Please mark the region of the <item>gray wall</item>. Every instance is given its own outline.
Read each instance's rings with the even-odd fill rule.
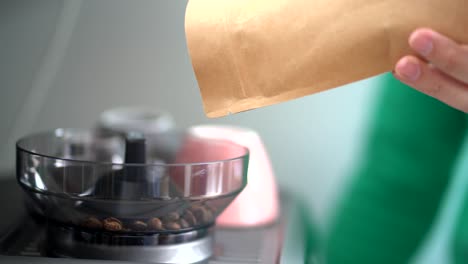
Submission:
[[[125,105],[144,105],[169,110],[174,116],[178,125],[185,126],[203,123],[218,123],[239,125],[253,128],[260,133],[269,151],[279,183],[283,186],[307,198],[318,219],[323,222],[334,199],[351,168],[360,146],[368,109],[374,93],[378,88],[377,78],[319,94],[269,107],[214,120],[207,119],[203,113],[201,99],[187,53],[184,36],[184,21],[185,1],[127,1],[105,0],[88,1],[22,0],[10,0],[0,3],[0,85],[2,92],[0,99],[0,119],[2,123],[0,134],[1,169],[12,169],[14,165],[14,141],[20,136],[35,131],[60,127],[91,127],[99,113],[108,108]]]
[[[13,132],[12,130],[23,107],[24,100],[30,92],[32,84],[41,63],[47,50],[56,27],[55,24],[63,6],[61,1],[57,0],[40,1],[22,0],[4,0],[0,2],[0,87],[1,91],[0,98],[0,152],[1,158],[0,164],[11,163],[11,158],[5,155],[4,148],[8,149],[9,155],[13,154],[14,146],[5,146],[7,139]]]

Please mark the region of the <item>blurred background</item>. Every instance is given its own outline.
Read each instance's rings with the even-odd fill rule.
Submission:
[[[91,127],[95,125],[100,113],[107,109],[122,106],[145,106],[169,111],[180,128],[198,124],[227,124],[247,127],[258,131],[267,148],[280,186],[301,197],[307,204],[319,226],[324,229],[341,190],[346,186],[347,178],[357,160],[366,135],[367,124],[373,107],[373,102],[380,89],[379,78],[374,78],[311,96],[272,106],[218,119],[207,119],[203,112],[201,99],[186,47],[184,33],[184,16],[186,1],[120,0],[98,0],[92,1],[70,0],[1,0],[0,5],[0,110],[0,171],[13,171],[15,156],[14,144],[17,139],[29,133],[63,127]],[[419,257],[421,263],[438,263],[444,254],[438,249],[443,241],[442,236],[449,227],[445,223],[447,217],[442,217]],[[448,198],[447,204],[459,198],[453,195]]]
[[[184,17],[186,1],[123,1],[117,0],[79,1],[45,0],[41,1],[19,0],[3,0],[0,9],[0,86],[2,90],[0,97],[0,163],[2,171],[14,169],[14,142],[20,137],[29,133],[61,127],[90,127],[94,125],[100,113],[107,109],[120,106],[142,105],[169,111],[174,117],[176,125],[183,127],[206,123],[230,124],[248,127],[258,131],[268,150],[280,185],[301,195],[309,204],[319,222],[325,223],[329,210],[355,159],[361,143],[367,115],[373,95],[378,90],[377,79],[372,79],[338,89],[277,105],[218,119],[209,119],[204,116],[201,98],[186,47],[184,32]]]

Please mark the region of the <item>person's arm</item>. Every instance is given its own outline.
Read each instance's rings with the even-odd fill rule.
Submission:
[[[327,263],[337,264],[356,263],[364,264],[406,263],[420,244],[431,225],[450,177],[452,168],[465,131],[465,114],[450,107],[428,96],[407,87],[387,73],[384,77],[384,86],[372,124],[368,143],[361,163],[338,209],[330,230],[326,253]]]
[[[409,37],[409,44],[413,50],[417,52],[421,58],[413,56],[405,56],[395,65],[395,75],[398,79],[419,91],[429,95],[451,106],[464,112],[468,112],[468,45],[459,44],[452,40],[430,29],[418,29]]]

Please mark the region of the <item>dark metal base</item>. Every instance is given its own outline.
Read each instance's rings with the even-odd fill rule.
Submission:
[[[151,263],[190,263],[199,262],[208,259],[212,255],[213,243],[213,227],[181,233],[167,234],[119,234],[107,232],[92,232],[75,228],[73,227],[49,225],[44,247],[47,256],[55,257],[96,259],[115,260],[127,260]]]
[[[205,263],[210,264],[257,263],[261,264],[284,263],[306,263],[304,256],[305,245],[303,220],[300,216],[304,210],[286,193],[281,196],[282,206],[282,217],[278,223],[268,226],[253,228],[247,228],[231,229],[219,227],[214,227],[214,244],[209,250],[214,252],[208,260],[198,261],[193,260],[185,261],[193,256],[178,260],[174,260],[173,263]],[[104,256],[88,257],[86,260],[85,251],[75,258],[69,257],[62,258],[57,250],[52,250],[47,238],[47,227],[51,224],[34,218],[27,214],[21,198],[21,190],[13,177],[3,181],[0,176],[0,200],[9,202],[0,203],[0,211],[3,216],[0,220],[0,263],[24,264],[28,263],[43,264],[60,264],[64,263],[79,264],[102,264]],[[142,257],[139,247],[136,252],[123,254],[139,254],[123,256],[128,261],[119,261],[114,263],[136,264],[149,261],[139,261]],[[184,253],[177,246],[177,251],[173,254],[177,257],[182,258]],[[151,250],[152,246],[143,246],[149,248],[150,254],[145,256],[152,258],[156,251]],[[155,258],[150,261],[153,263],[168,263]],[[172,247],[165,252],[174,252]],[[102,234],[104,242],[107,234]],[[45,248],[49,248],[49,253],[45,252]],[[61,245],[62,251],[66,245]],[[128,243],[128,239],[123,240]]]

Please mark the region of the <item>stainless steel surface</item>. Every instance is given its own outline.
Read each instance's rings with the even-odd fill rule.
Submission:
[[[210,259],[200,262],[206,264],[222,264],[245,263],[269,264],[276,263],[281,252],[282,241],[280,236],[281,232],[281,223],[267,227],[251,229],[216,229],[213,248],[214,254]],[[181,248],[176,245],[162,249],[152,248],[143,249],[139,248],[130,249],[126,248],[122,248],[122,252],[116,254],[144,254],[147,256],[128,256],[128,261],[133,261],[130,263],[142,263],[138,261],[129,257],[135,257],[139,259],[155,256],[154,263],[199,263],[194,255],[188,257],[185,245]],[[35,240],[23,244],[15,249],[16,252],[9,251],[9,254],[18,255],[16,259],[9,256],[0,256],[0,261],[13,260],[23,263],[20,261],[29,261],[30,257],[34,257],[35,261],[42,258],[44,262],[37,263],[49,263],[48,261],[56,258],[43,257],[43,253],[40,252],[40,240]],[[172,262],[158,262],[162,257],[167,258],[170,253],[175,254]],[[205,250],[204,245],[208,245],[212,241],[203,241],[194,243],[202,246],[202,250]],[[80,263],[95,263],[91,258],[89,259],[82,259]],[[125,263],[121,259],[116,263]],[[199,252],[191,252],[199,256]],[[194,245],[187,243],[189,247]],[[163,251],[168,248],[170,251]],[[71,259],[67,258],[67,263]],[[147,260],[142,262],[149,263]],[[163,254],[158,256],[157,254]]]
[[[301,222],[297,213],[299,209],[291,198],[283,195],[282,200],[282,220],[273,225],[260,228],[244,229],[225,229],[216,227],[214,234],[213,256],[208,260],[200,263],[207,264],[232,264],[237,263],[260,264],[284,263],[289,264],[304,263],[305,240]],[[10,228],[0,229],[0,263],[67,263],[79,264],[110,263],[142,263],[137,261],[128,261],[81,259],[69,259],[44,257],[44,252],[41,252],[41,243],[43,242],[44,228],[40,228],[45,223],[35,223],[29,218],[21,217],[22,209],[21,203],[18,199],[20,191],[13,179],[0,181],[0,201],[6,199],[5,194],[9,194],[3,187],[11,188],[9,199],[16,209],[8,211],[8,217],[0,218],[0,227],[5,228],[9,223]],[[11,240],[5,240],[6,234],[10,234]],[[6,208],[4,202],[0,206],[0,210]],[[19,232],[14,231],[19,226]]]
[[[197,240],[170,245],[119,246],[99,245],[95,245],[87,243],[78,243],[71,240],[63,240],[63,243],[58,243],[51,247],[54,255],[58,257],[95,259],[114,260],[140,261],[146,263],[196,263],[208,259],[212,254],[213,241],[212,236],[207,236]],[[59,254],[65,254],[62,256]]]
[[[133,131],[138,131],[147,135],[150,134],[156,134],[166,132],[175,128],[173,117],[168,112],[162,111],[147,107],[121,107],[119,108],[114,108],[107,110],[100,114],[97,126],[99,130],[105,133],[116,134],[124,134]]]
[[[70,258],[99,259],[108,260],[125,260],[138,261],[146,263],[197,263],[207,259],[213,255],[213,227],[206,228],[185,232],[169,234],[123,234],[104,232],[95,232],[64,226],[58,226],[54,224],[48,224],[45,239],[46,243],[42,247],[45,251],[47,256]]]

